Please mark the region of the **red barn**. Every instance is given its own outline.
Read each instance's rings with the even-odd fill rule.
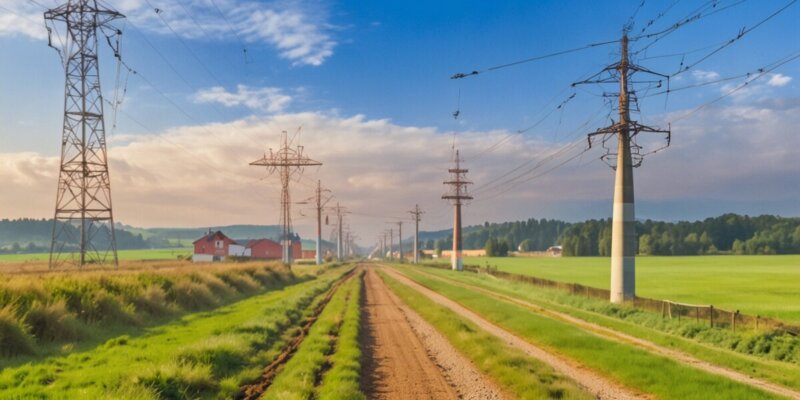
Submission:
[[[210,232],[203,237],[193,242],[194,248],[194,252],[193,261],[217,261],[221,260],[229,254],[229,246],[236,243],[235,241],[229,238],[220,231]]]
[[[282,246],[277,242],[267,239],[259,239],[257,240],[252,240],[247,243],[246,247],[251,250],[250,256],[253,258],[262,259],[282,259]]]

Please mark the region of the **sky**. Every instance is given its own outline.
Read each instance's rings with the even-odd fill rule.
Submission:
[[[463,210],[464,224],[551,217],[571,221],[611,217],[614,173],[600,158],[606,152],[598,141],[589,150],[585,135],[616,121],[614,84],[592,83],[576,85],[618,61],[623,27],[629,28],[631,62],[662,75],[635,74],[632,82],[638,99],[632,118],[648,126],[671,129],[670,147],[648,155],[635,173],[637,219],[696,220],[728,212],[800,216],[800,163],[798,159],[800,115],[800,4],[789,0],[506,1],[366,2],[360,1],[106,0],[102,4],[126,15],[112,25],[121,31],[121,58],[134,73],[119,67],[103,35],[99,43],[102,90],[106,99],[119,98],[119,107],[106,106],[105,113],[115,220],[132,226],[148,227],[278,223],[280,185],[276,176],[248,164],[278,145],[284,130],[322,167],[306,168],[292,184],[292,201],[301,203],[311,196],[318,179],[350,213],[345,220],[363,244],[371,243],[396,220],[405,219],[404,238],[412,232],[409,210],[417,203],[424,211],[420,230],[444,230],[452,225],[452,207],[441,198],[455,147],[461,151],[474,198]],[[63,2],[54,0],[0,0],[0,181],[0,218],[53,217],[64,100],[64,71],[57,52],[49,47],[42,12]],[[302,236],[313,236],[314,210],[306,204],[294,205],[293,224]],[[639,134],[643,154],[664,147],[664,136]],[[491,68],[554,53],[562,54],[495,69]],[[64,27],[55,26],[53,43],[58,45]],[[479,72],[458,80],[453,74]]]

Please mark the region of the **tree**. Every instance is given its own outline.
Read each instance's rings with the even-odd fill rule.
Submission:
[[[644,255],[653,255],[652,244],[652,237],[648,234],[642,234],[639,239],[639,254]]]
[[[529,239],[525,239],[520,243],[518,247],[518,251],[523,252],[528,252],[532,251],[532,241]]]

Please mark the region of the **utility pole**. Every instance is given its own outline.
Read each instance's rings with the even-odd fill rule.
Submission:
[[[311,159],[303,154],[304,150],[303,146],[290,147],[288,133],[283,130],[281,147],[275,154],[270,147],[268,156],[266,152],[262,158],[250,163],[251,166],[267,167],[270,174],[277,171],[280,175],[282,189],[281,190],[281,212],[280,221],[282,228],[281,238],[282,248],[282,260],[286,265],[291,265],[292,261],[292,254],[291,247],[293,239],[290,208],[290,189],[289,185],[292,177],[298,174],[302,174],[303,168],[311,166],[320,166],[323,164]]]
[[[451,175],[451,180],[443,182],[445,185],[449,185],[451,188],[449,192],[442,196],[442,199],[451,200],[454,205],[453,251],[451,257],[451,266],[453,270],[459,271],[463,271],[462,242],[462,233],[461,208],[463,201],[474,199],[467,193],[467,185],[473,183],[465,180],[466,173],[470,170],[462,168],[459,152],[457,149],[455,155],[455,167],[448,170]]]
[[[315,194],[317,217],[317,223],[316,252],[315,259],[316,265],[322,265],[322,244],[322,211],[324,207],[330,199],[330,197],[326,197],[323,202],[323,192],[331,192],[327,189],[323,189],[321,186],[321,182],[319,179]]]
[[[383,239],[382,244],[383,242],[383,247],[382,252],[383,250],[382,258],[386,259],[387,250],[386,246],[387,240],[387,233],[385,230],[383,233]]]
[[[654,152],[669,146],[671,130],[661,130],[642,125],[630,119],[630,107],[631,96],[636,102],[635,91],[629,87],[629,79],[636,71],[661,77],[668,78],[668,76],[651,71],[631,63],[629,59],[627,31],[624,30],[621,42],[621,60],[616,64],[609,66],[588,80],[572,84],[601,83],[619,83],[619,122],[598,130],[587,135],[590,148],[594,138],[599,135],[604,145],[610,136],[616,136],[617,142],[616,151],[609,149],[602,159],[606,161],[615,159],[615,183],[612,226],[611,273],[610,300],[613,304],[635,299],[635,259],[636,245],[633,168],[641,165],[644,156],[651,153],[641,154],[642,147],[635,143],[635,136],[642,132],[661,133],[666,135],[666,145]],[[603,78],[603,73],[609,73],[612,78]]]
[[[421,211],[418,204],[416,204],[415,209],[409,212],[413,217],[415,224],[415,229],[414,242],[413,246],[414,254],[413,260],[414,264],[419,264],[419,252],[418,248],[419,238],[419,223],[421,220],[421,215],[424,214],[424,211]]]
[[[389,239],[390,237],[389,244],[389,249],[390,259],[393,260],[394,260],[393,248],[393,230],[391,229],[389,229]]]
[[[90,263],[105,263],[111,259],[118,266],[117,247],[111,203],[111,180],[109,176],[105,124],[103,116],[103,95],[100,86],[100,72],[98,54],[97,30],[114,32],[118,35],[116,49],[112,43],[110,35],[108,41],[119,58],[119,30],[111,26],[112,21],[126,17],[117,11],[99,6],[95,0],[70,0],[65,4],[46,11],[44,17],[49,37],[48,45],[58,51],[64,66],[66,81],[64,95],[64,122],[61,140],[61,162],[59,170],[49,267],[54,268],[64,262],[71,261],[80,266]],[[60,30],[65,38],[60,47],[56,47],[52,37],[54,32],[61,37]],[[65,29],[59,29],[55,23],[64,23]]]
[[[395,223],[399,224],[398,225],[398,229],[399,249],[399,259],[400,263],[404,263],[404,258],[402,242],[402,227],[403,221],[399,221]]]
[[[337,220],[337,233],[338,231],[337,240],[337,260],[339,261],[343,260],[344,253],[343,232],[343,216],[347,213],[346,209],[337,202],[336,206],[332,209],[336,212]]]

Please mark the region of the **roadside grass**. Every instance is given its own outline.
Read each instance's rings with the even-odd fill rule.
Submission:
[[[359,280],[358,287],[350,292],[350,298],[346,307],[339,333],[335,351],[328,363],[333,366],[325,373],[321,384],[317,391],[316,398],[322,400],[328,399],[333,400],[342,399],[355,400],[366,399],[360,388],[361,362],[361,354],[359,339],[361,316],[361,308],[364,285],[364,273],[362,272],[356,280]]]
[[[524,399],[588,399],[592,396],[584,392],[573,382],[560,374],[547,365],[531,357],[523,355],[491,334],[487,333],[471,322],[457,315],[444,307],[437,304],[379,270],[379,275],[402,301],[410,307],[443,334],[457,350],[473,362],[477,368],[490,377],[515,398]]]
[[[67,355],[51,357],[0,371],[0,390],[6,398],[100,398],[141,399],[205,399],[234,397],[242,385],[258,379],[262,370],[299,331],[297,326],[304,317],[310,314],[321,295],[345,272],[347,268],[336,268],[314,280],[292,284],[288,281],[278,288],[211,311],[194,313],[173,322],[143,330],[139,336],[123,335],[110,339],[103,344],[85,351],[74,351]]]
[[[467,274],[430,268],[426,273],[482,288],[545,308],[561,312],[592,323],[650,341],[658,345],[682,351],[714,364],[722,366],[762,379],[800,390],[800,339],[782,333],[757,331],[741,331],[734,332],[729,329],[710,328],[708,324],[685,319],[681,322],[662,318],[659,314],[623,306],[613,305],[607,302],[564,293],[558,290],[536,287],[524,283],[501,280],[485,274]],[[757,356],[751,355],[759,351],[763,352]]]
[[[10,275],[0,277],[0,355],[0,367],[30,361],[23,357],[18,360],[16,356],[42,357],[73,351],[66,344],[96,343],[122,331],[148,326],[188,312],[213,308],[261,291],[280,286],[298,279],[288,269],[279,264],[250,263],[210,266],[205,268],[116,271],[97,271],[81,273],[57,273],[41,275]]]
[[[796,286],[800,279],[800,255],[721,256],[641,256],[636,258],[636,291],[638,296],[696,304],[712,304],[716,307],[728,310],[740,310],[743,314],[775,317],[791,323],[800,323],[800,293]],[[464,264],[483,266],[490,265],[504,271],[570,283],[575,283],[608,290],[610,282],[610,258],[603,257],[467,257]]]
[[[355,396],[359,394],[357,377],[353,384],[350,377],[342,374],[346,366],[342,365],[338,371],[332,371],[338,375],[328,379],[326,368],[335,366],[336,354],[340,352],[339,341],[346,318],[354,316],[351,310],[353,304],[357,305],[362,281],[359,276],[343,284],[333,296],[317,319],[295,354],[285,365],[261,398],[286,400],[297,399],[308,399],[313,398],[317,389],[322,390],[328,395],[334,394],[335,384],[342,383],[348,384],[344,389],[355,389]],[[352,352],[353,343],[346,343],[344,350]],[[341,361],[349,358],[347,353],[339,354]],[[325,384],[330,385],[329,389],[324,389]],[[357,319],[351,323],[358,324]]]
[[[717,376],[679,363],[666,357],[656,355],[630,345],[599,337],[567,323],[539,315],[521,306],[501,301],[478,292],[442,282],[406,268],[397,268],[403,274],[472,310],[492,322],[518,335],[526,340],[564,355],[608,376],[627,386],[662,399],[769,399],[778,397],[741,383]]]

